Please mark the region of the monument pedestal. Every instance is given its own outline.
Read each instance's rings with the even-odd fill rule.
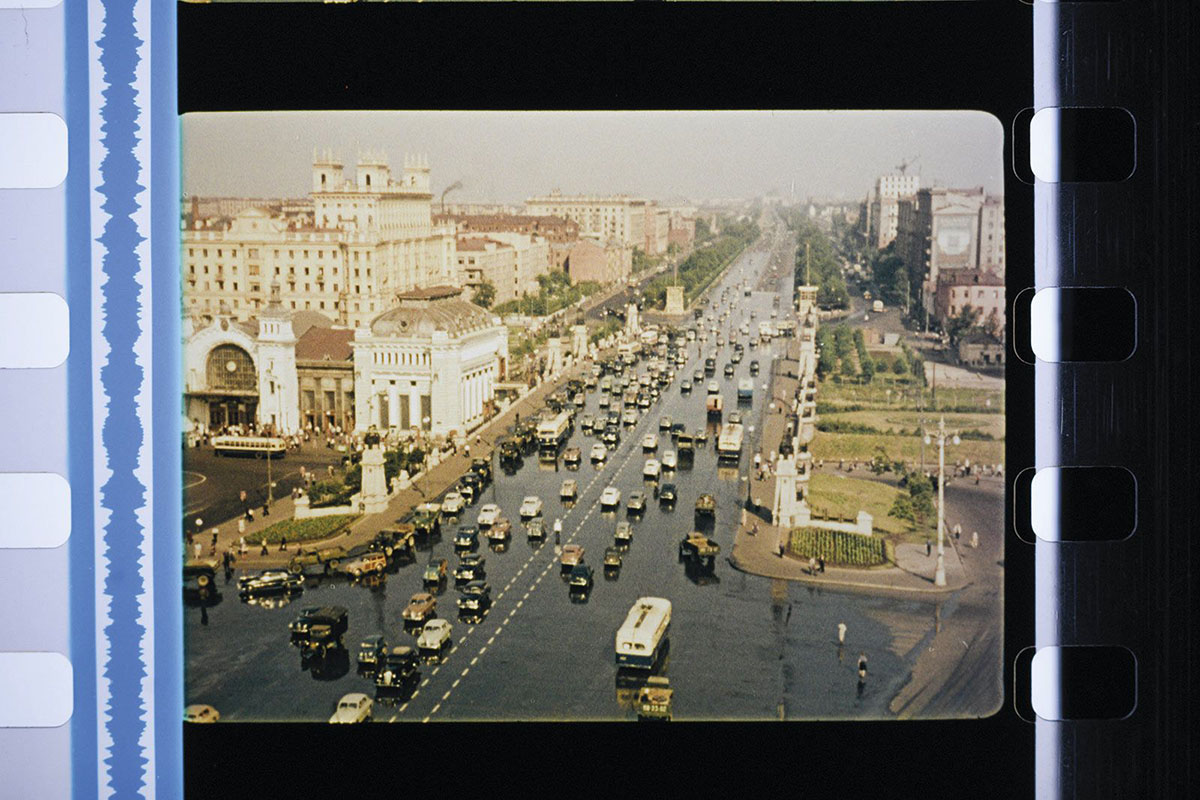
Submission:
[[[683,286],[668,286],[666,290],[666,294],[665,313],[680,315],[684,313]]]
[[[362,476],[361,495],[361,502],[365,513],[370,514],[377,513],[385,510],[388,503],[388,496],[385,475],[383,450],[379,445],[367,447],[363,452],[361,463]]]

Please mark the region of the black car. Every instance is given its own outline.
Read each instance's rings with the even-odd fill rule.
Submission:
[[[292,643],[308,649],[327,649],[339,644],[348,627],[348,612],[346,608],[338,606],[303,608],[296,620],[289,624]]]
[[[724,376],[727,378],[732,378],[735,373],[734,367],[732,363],[727,363],[724,368]]]
[[[731,356],[731,360],[734,365],[741,362],[743,357],[740,349],[735,349]]]
[[[463,556],[454,571],[454,577],[457,582],[461,582],[476,581],[486,576],[485,567],[485,559],[480,555],[471,553]]]
[[[681,433],[685,432],[686,428],[685,424],[681,422],[672,423],[670,430],[670,434],[673,439],[677,439]]]
[[[488,458],[473,458],[470,471],[479,476],[483,483],[490,483],[493,477],[491,463]]]
[[[692,384],[690,380],[685,379],[680,383],[680,388],[681,394],[685,394],[690,393],[692,388]]]
[[[677,498],[677,489],[675,483],[662,483],[658,489],[658,499],[661,504],[671,504],[675,502]]]
[[[749,365],[749,371],[751,375],[757,375],[760,369],[760,365],[758,360],[752,360]]]
[[[705,375],[710,375],[714,373],[716,368],[715,359],[709,358],[705,358],[704,371]]]
[[[462,525],[457,529],[454,539],[454,545],[456,549],[466,549],[473,550],[478,547],[479,537],[479,530],[477,526],[473,525]]]
[[[616,447],[620,441],[620,436],[618,430],[612,427],[607,427],[601,436],[601,441],[611,449]]]
[[[591,435],[594,431],[596,421],[592,415],[588,414],[583,416],[580,423],[580,431],[585,435]]]
[[[384,653],[376,668],[375,686],[377,698],[393,696],[401,692],[405,686],[413,683],[420,677],[418,654],[414,648],[407,646],[391,647]]]
[[[574,566],[571,571],[568,578],[568,582],[571,588],[577,590],[586,589],[592,586],[593,582],[593,570],[588,564],[580,563]]]
[[[616,426],[620,425],[620,412],[617,410],[609,410],[606,415],[605,427]]]
[[[465,611],[477,611],[487,608],[491,603],[490,586],[482,580],[472,580],[460,588],[460,595],[457,601],[458,609]]]

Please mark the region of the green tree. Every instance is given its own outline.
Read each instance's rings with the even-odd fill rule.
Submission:
[[[474,303],[486,309],[491,307],[494,302],[496,294],[496,287],[489,281],[483,281],[475,288],[472,299]]]
[[[957,345],[961,338],[972,330],[978,327],[983,310],[966,303],[958,314],[951,317],[945,322],[945,330],[948,336],[951,346]]]
[[[854,366],[851,360],[847,357],[841,359],[840,374],[845,377],[853,377],[857,374]]]
[[[875,360],[868,356],[860,360],[860,367],[862,372],[862,376],[865,383],[870,383],[876,373],[876,365]]]
[[[895,357],[892,363],[892,371],[897,375],[904,375],[908,370],[908,362],[903,353],[898,353]]]
[[[915,522],[916,517],[910,496],[901,493],[896,495],[895,499],[891,508],[888,513],[889,516],[899,519]]]

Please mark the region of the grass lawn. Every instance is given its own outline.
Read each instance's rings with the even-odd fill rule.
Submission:
[[[929,387],[921,387],[904,379],[884,373],[878,373],[870,384],[846,382],[840,383],[828,378],[818,384],[817,397],[819,401],[828,403],[861,405],[871,408],[917,408],[921,397],[926,408],[932,408],[932,393]],[[983,413],[997,413],[1004,408],[1004,395],[1003,391],[943,387],[937,391],[937,408],[968,406],[977,408]]]
[[[247,535],[247,543],[261,544],[265,535],[267,543],[278,543],[285,536],[289,543],[321,540],[338,534],[362,515],[355,514],[343,514],[301,519],[282,520],[257,533]]]
[[[925,419],[924,425],[931,429],[936,427],[936,421],[929,412],[920,412],[897,408],[890,408],[821,414],[820,420],[853,422],[870,426],[885,433],[889,428],[897,432],[902,429],[912,430],[921,426],[921,417]],[[1005,415],[981,413],[977,414],[945,413],[945,419],[948,430],[959,431],[977,430],[990,434],[997,439],[1003,439],[1005,431]]]
[[[873,515],[873,524],[876,531],[897,535],[914,533],[921,542],[927,533],[933,531],[933,526],[916,527],[907,521],[888,516],[888,512],[900,490],[879,482],[820,472],[815,472],[810,479],[809,504],[813,511],[845,517],[853,517],[862,509]]]
[[[921,460],[922,439],[917,436],[910,436],[817,432],[809,446],[814,459],[836,462],[840,459],[860,461],[868,461],[874,457],[877,447],[882,445],[890,461],[899,460],[919,464]],[[973,463],[1002,463],[1004,459],[1004,441],[962,440],[958,445],[946,444],[946,458],[948,465],[963,459],[969,459]],[[935,443],[925,446],[925,462],[928,467],[937,468],[938,449]]]

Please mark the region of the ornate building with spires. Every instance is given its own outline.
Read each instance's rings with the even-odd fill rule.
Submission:
[[[352,180],[345,172],[343,162],[330,152],[314,153],[309,202],[268,208],[248,206],[231,217],[200,217],[195,202],[182,230],[183,312],[211,323],[221,312],[243,323],[266,308],[270,284],[276,280],[281,286],[280,304],[285,311],[316,311],[345,326],[361,325],[393,306],[396,294],[410,289],[438,285],[459,285],[453,226],[433,224],[429,164],[423,157],[406,156],[403,171],[394,177],[383,155],[369,153],[359,157]]]

